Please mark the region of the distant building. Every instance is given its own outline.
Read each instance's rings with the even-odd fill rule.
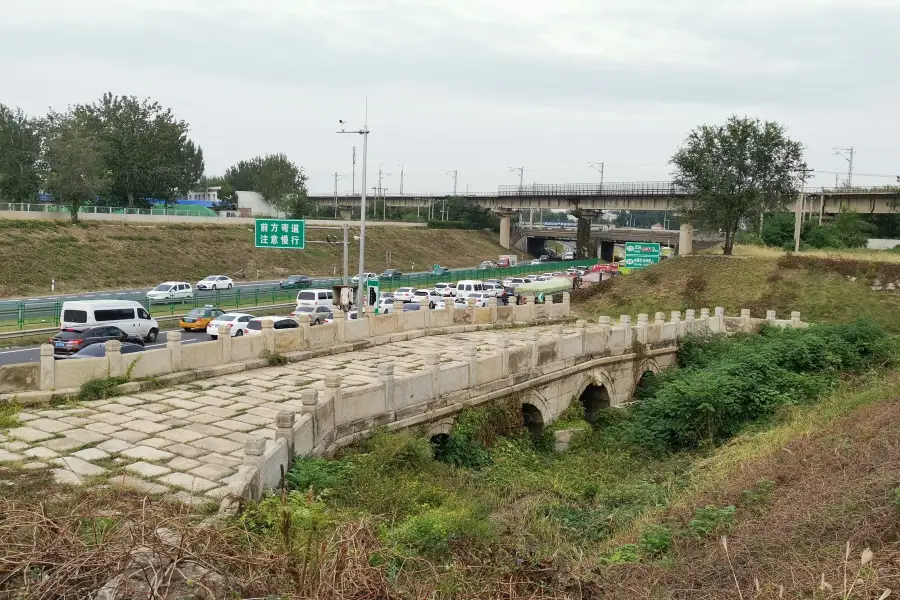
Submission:
[[[284,213],[275,209],[265,202],[262,196],[258,192],[252,191],[236,191],[237,199],[237,208],[241,217],[285,217]]]
[[[202,201],[215,203],[219,201],[217,196],[218,192],[221,188],[219,185],[214,187],[209,187],[202,191],[190,191],[186,196],[185,200],[192,201]]]

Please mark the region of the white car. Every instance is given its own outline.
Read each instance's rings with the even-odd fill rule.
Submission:
[[[393,292],[394,298],[401,301],[406,302],[413,300],[416,289],[412,287],[401,287]]]
[[[206,330],[208,335],[213,339],[217,339],[220,325],[225,325],[229,327],[231,337],[240,337],[244,335],[246,331],[248,322],[256,317],[252,315],[244,313],[226,313],[216,318],[209,323]]]
[[[487,307],[490,299],[494,297],[492,293],[488,292],[477,292],[469,294],[466,300],[474,298],[474,305],[477,307]]]
[[[293,312],[291,312],[289,316],[296,317],[302,314],[309,315],[311,325],[323,324],[332,312],[332,307],[321,305],[316,306],[297,306]]]
[[[530,265],[541,265],[542,263],[543,262],[538,259],[535,259],[530,262]]]
[[[378,314],[388,314],[394,312],[393,304],[394,300],[391,298],[382,297],[379,301],[378,306]]]
[[[265,316],[251,319],[247,324],[244,334],[249,336],[256,335],[262,335],[262,325],[264,321],[271,321],[275,330],[299,328],[299,323],[290,317],[278,316]]]
[[[413,302],[417,302],[420,304],[427,304],[429,308],[434,309],[438,303],[442,301],[442,296],[439,295],[435,289],[416,289],[411,300]]]
[[[455,288],[448,283],[437,283],[434,288],[439,295],[444,296],[452,296],[455,292]]]
[[[484,291],[494,297],[499,297],[503,295],[503,287],[501,283],[484,283]]]
[[[221,275],[211,275],[199,281],[196,286],[196,290],[214,290],[231,289],[234,285],[233,280],[229,277]]]
[[[161,303],[186,302],[193,299],[194,295],[193,290],[190,284],[186,282],[181,282],[169,281],[161,284],[149,291],[146,296],[148,303]]]

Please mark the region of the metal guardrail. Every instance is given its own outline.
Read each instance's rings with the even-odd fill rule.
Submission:
[[[162,208],[146,209],[123,207],[95,206],[81,206],[78,212],[84,214],[144,215],[169,216],[187,216],[208,217],[215,216],[197,211]],[[0,203],[0,211],[38,212],[49,213],[70,213],[68,207],[49,203]]]

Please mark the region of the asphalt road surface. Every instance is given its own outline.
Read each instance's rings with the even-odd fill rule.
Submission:
[[[0,349],[0,366],[8,364],[39,362],[40,358],[39,350],[38,346]],[[182,332],[182,343],[186,344],[204,341],[210,341],[210,337],[204,332]],[[167,339],[167,333],[164,331],[159,334],[157,341],[151,344],[146,345],[146,349],[157,349],[165,346]]]

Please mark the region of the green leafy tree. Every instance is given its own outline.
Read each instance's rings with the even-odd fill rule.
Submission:
[[[226,171],[224,179],[234,190],[258,192],[266,203],[277,210],[282,211],[292,218],[300,218],[308,212],[308,207],[306,183],[307,177],[300,168],[283,154],[274,154],[240,161]]]
[[[106,192],[111,179],[104,160],[105,149],[101,140],[96,136],[92,127],[77,115],[69,114],[51,114],[48,119],[45,160],[48,169],[46,185],[55,203],[67,208],[73,222],[78,222],[78,212],[81,206],[94,202],[96,198]]]
[[[803,158],[803,145],[787,137],[783,126],[775,122],[732,116],[722,125],[703,125],[693,130],[671,160],[675,168],[674,179],[677,184],[692,190],[694,199],[683,209],[683,215],[700,226],[722,231],[725,235],[724,254],[732,254],[735,234],[743,223],[757,223],[762,212],[784,210],[798,194],[801,171],[806,168]]]
[[[42,178],[41,149],[42,141],[41,121],[29,118],[21,109],[12,110],[4,105],[0,104],[0,198],[7,199],[18,202],[27,202],[34,201],[40,189]]]
[[[171,203],[197,185],[204,172],[203,150],[188,138],[189,127],[186,122],[176,119],[171,110],[163,108],[159,103],[146,99],[141,101],[132,96],[117,96],[107,93],[94,104],[76,106],[74,111],[92,131],[95,137],[101,142],[107,167],[111,174],[108,198],[110,204],[124,206],[145,205],[150,198],[161,199]]]
[[[221,209],[232,210],[236,209],[237,198],[236,191],[230,183],[226,182],[223,182],[218,184],[219,189],[217,193],[217,198]]]

